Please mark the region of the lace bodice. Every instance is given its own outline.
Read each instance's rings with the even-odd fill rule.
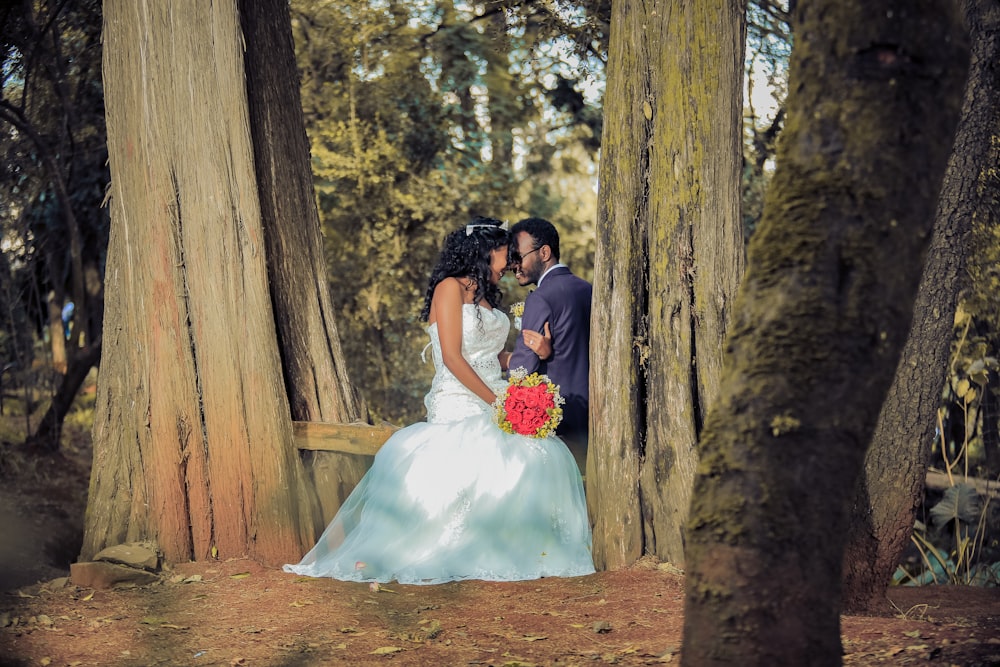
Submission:
[[[511,322],[506,313],[496,309],[491,310],[466,303],[463,307],[462,326],[462,354],[481,378],[497,392],[505,386],[497,355],[505,346]],[[492,408],[464,386],[443,363],[436,322],[428,327],[435,373],[430,390],[424,400],[427,411],[427,422],[442,423],[458,421],[473,415],[488,411]]]

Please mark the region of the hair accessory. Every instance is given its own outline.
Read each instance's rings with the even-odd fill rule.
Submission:
[[[484,224],[472,224],[466,225],[466,235],[470,236],[476,228],[487,228],[500,229],[504,231],[508,231],[508,221],[503,221],[500,225]]]

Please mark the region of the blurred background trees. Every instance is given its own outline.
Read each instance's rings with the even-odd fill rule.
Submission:
[[[75,2],[18,2],[5,4],[0,11],[0,43],[3,65],[0,75],[0,149],[6,157],[0,176],[0,248],[4,257],[0,264],[0,367],[9,368],[3,387],[22,386],[29,431],[40,448],[57,449],[62,421],[85,376],[99,359],[102,305],[102,280],[108,229],[106,212],[101,207],[108,178],[101,68],[101,6],[99,0],[82,0]],[[45,391],[44,417],[30,422],[39,388]]]
[[[564,261],[587,278],[592,274],[597,154],[600,138],[600,98],[607,27],[606,7],[578,4],[493,3],[474,7],[450,2],[327,2],[295,0],[292,5],[305,117],[311,141],[318,204],[327,241],[331,283],[352,378],[366,398],[374,416],[401,424],[423,418],[422,399],[433,370],[419,361],[426,337],[417,319],[424,297],[427,279],[445,234],[477,214],[515,221],[530,214],[550,218],[561,231]],[[510,277],[504,286],[513,302],[524,297]]]

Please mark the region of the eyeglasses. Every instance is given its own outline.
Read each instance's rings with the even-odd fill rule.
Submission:
[[[535,252],[537,252],[544,246],[540,246],[540,247],[534,249],[528,252],[521,255],[520,256],[518,261],[522,261],[525,258],[531,254]]]

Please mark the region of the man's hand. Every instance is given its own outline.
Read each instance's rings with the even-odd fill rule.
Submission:
[[[544,333],[530,330],[523,330],[522,336],[526,346],[531,350],[543,361],[549,358],[552,353],[552,339],[550,327],[548,321],[543,324]]]

